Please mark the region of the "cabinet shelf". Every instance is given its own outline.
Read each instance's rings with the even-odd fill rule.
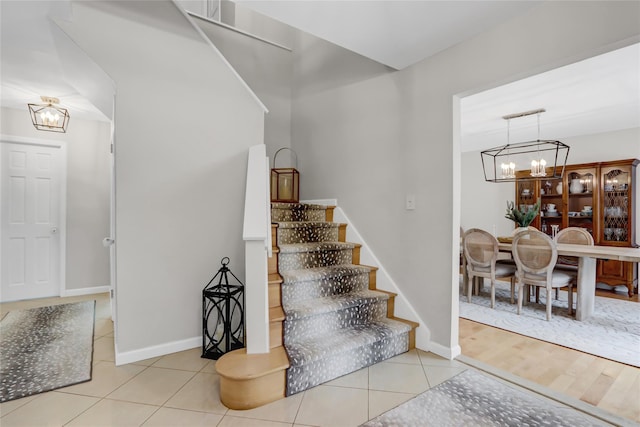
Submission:
[[[589,198],[593,197],[593,193],[591,192],[587,193],[571,193],[570,192],[569,197],[574,198],[580,198],[584,197]]]

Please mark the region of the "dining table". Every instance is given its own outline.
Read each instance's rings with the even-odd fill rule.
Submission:
[[[640,263],[640,248],[593,245],[586,245],[557,243],[557,255],[577,257],[578,261],[576,316],[576,320],[583,321],[587,319],[594,313],[595,307],[596,267],[596,259],[613,260]],[[509,242],[504,242],[499,240],[498,247],[501,252],[512,252],[512,244]]]

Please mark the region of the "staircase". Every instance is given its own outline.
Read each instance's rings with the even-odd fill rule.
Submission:
[[[396,294],[376,289],[376,268],[359,264],[361,245],[345,242],[346,224],[332,223],[334,207],[308,204],[273,203],[271,207],[272,225],[273,257],[268,260],[269,275],[270,353],[263,355],[247,355],[243,349],[224,355],[215,365],[221,379],[221,401],[231,409],[249,409],[302,391],[415,348],[415,329],[418,323],[394,317],[394,299]]]

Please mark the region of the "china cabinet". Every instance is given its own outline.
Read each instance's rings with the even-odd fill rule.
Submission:
[[[633,159],[625,161],[601,163],[599,189],[601,202],[598,211],[600,227],[598,233],[597,244],[615,246],[636,246],[635,231],[636,233],[635,214],[636,202],[635,198],[638,191],[636,187],[636,168],[640,160]],[[633,263],[610,260],[598,260],[597,269],[597,281],[611,286],[624,285],[628,288],[629,296],[633,295],[634,285],[637,285],[638,275],[637,267]]]
[[[516,173],[515,196],[516,203],[521,210],[533,209],[537,199],[541,201],[540,213],[531,225],[552,237],[557,231],[569,227],[580,227],[589,231],[594,238],[595,244],[626,247],[635,246],[635,225],[636,168],[640,161],[636,159],[618,161],[567,165],[562,179],[550,179],[530,180],[529,171],[520,171]],[[637,266],[633,263],[610,260],[598,260],[597,269],[597,282],[611,286],[625,285],[631,297],[638,280]]]

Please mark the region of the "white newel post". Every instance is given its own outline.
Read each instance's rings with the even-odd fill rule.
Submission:
[[[269,353],[268,286],[268,272],[267,257],[270,253],[271,240],[269,184],[268,177],[268,159],[266,155],[266,148],[263,143],[250,148],[247,173],[247,183],[245,199],[245,204],[243,238],[245,242],[245,320],[246,333],[245,342],[247,354]]]

